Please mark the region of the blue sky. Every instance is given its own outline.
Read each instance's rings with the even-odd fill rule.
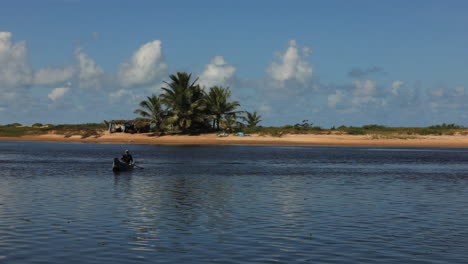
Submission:
[[[86,1],[74,0],[12,1],[4,0],[0,9],[0,112],[0,123],[77,123],[136,117],[132,112],[139,102],[152,93],[159,93],[163,82],[169,74],[179,71],[192,72],[207,87],[215,84],[230,87],[234,97],[248,111],[258,110],[263,117],[262,125],[281,125],[298,123],[305,119],[324,127],[347,125],[382,124],[396,126],[425,126],[445,122],[468,126],[468,37],[466,33],[468,1],[198,1]]]

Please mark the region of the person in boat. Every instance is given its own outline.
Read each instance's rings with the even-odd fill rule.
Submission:
[[[132,164],[133,162],[133,158],[131,154],[130,154],[128,150],[125,150],[125,151],[122,157],[121,156],[121,160],[127,163],[128,164]]]

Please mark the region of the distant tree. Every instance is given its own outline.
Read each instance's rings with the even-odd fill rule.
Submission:
[[[161,131],[163,127],[163,124],[167,115],[167,112],[162,108],[162,104],[160,99],[157,95],[153,94],[152,96],[147,97],[147,100],[142,101],[138,104],[141,108],[142,109],[137,109],[133,112],[143,117],[148,119],[150,123],[156,124],[155,125],[157,131]]]
[[[262,121],[260,115],[258,115],[257,111],[252,112],[254,113],[246,112],[245,111],[246,116],[242,116],[241,119],[246,122],[246,126],[249,127],[253,127],[257,126],[258,123]]]
[[[44,125],[41,123],[35,123],[31,126],[34,127],[41,127]]]
[[[7,126],[14,126],[19,127],[17,126],[22,126],[22,124],[18,123],[10,123],[12,124],[7,124]]]
[[[220,129],[220,122],[223,117],[231,116],[234,114],[239,113],[239,111],[235,111],[237,107],[241,104],[237,101],[230,102],[228,101],[231,95],[231,92],[229,88],[224,88],[220,86],[212,86],[206,96],[206,104],[208,113],[211,117],[213,121],[213,128]]]
[[[442,123],[444,124],[438,125],[429,126],[429,128],[436,129],[459,129],[464,127],[453,123],[451,124]]]

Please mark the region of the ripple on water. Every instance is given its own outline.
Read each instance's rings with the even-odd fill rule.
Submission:
[[[467,150],[421,149],[402,150],[389,148],[379,149],[311,147],[194,147],[124,146],[130,148],[144,168],[128,173],[112,174],[109,162],[123,149],[120,145],[63,144],[24,142],[0,142],[3,152],[0,157],[0,262],[9,263],[293,263],[464,263],[467,257],[468,231],[468,203]]]

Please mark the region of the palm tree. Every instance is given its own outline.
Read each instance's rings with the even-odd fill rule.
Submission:
[[[225,88],[218,86],[213,86],[206,95],[206,99],[207,109],[208,112],[211,116],[213,120],[213,127],[219,130],[220,126],[220,121],[223,116],[232,115],[240,112],[235,110],[240,104],[238,101],[228,102],[229,97],[231,96],[231,92],[229,88]]]
[[[261,115],[258,115],[256,110],[252,113],[246,111],[246,116],[241,117],[246,123],[247,121],[247,127],[253,127],[258,126],[256,125],[263,120],[259,119],[261,118]]]
[[[228,114],[230,115],[225,115],[223,119],[220,120],[222,124],[222,127],[228,131],[228,132],[232,132],[234,127],[238,127],[243,124],[239,123],[241,122],[238,122],[238,118],[236,114]]]
[[[162,103],[160,99],[157,95],[153,94],[152,95],[152,96],[147,97],[147,100],[145,100],[139,103],[139,106],[143,108],[142,109],[138,109],[133,112],[137,114],[138,114],[145,118],[149,119],[149,123],[154,123],[156,127],[156,130],[161,131],[162,127],[163,124],[167,115],[167,111],[163,110],[162,107]]]
[[[181,130],[185,132],[196,122],[203,122],[204,117],[203,112],[206,107],[204,95],[203,91],[197,83],[196,85],[197,80],[191,81],[191,75],[184,72],[179,72],[175,75],[170,75],[171,82],[164,82],[169,86],[161,88],[165,91],[161,95],[162,102],[168,105],[170,110],[169,115],[168,122],[178,125]]]

